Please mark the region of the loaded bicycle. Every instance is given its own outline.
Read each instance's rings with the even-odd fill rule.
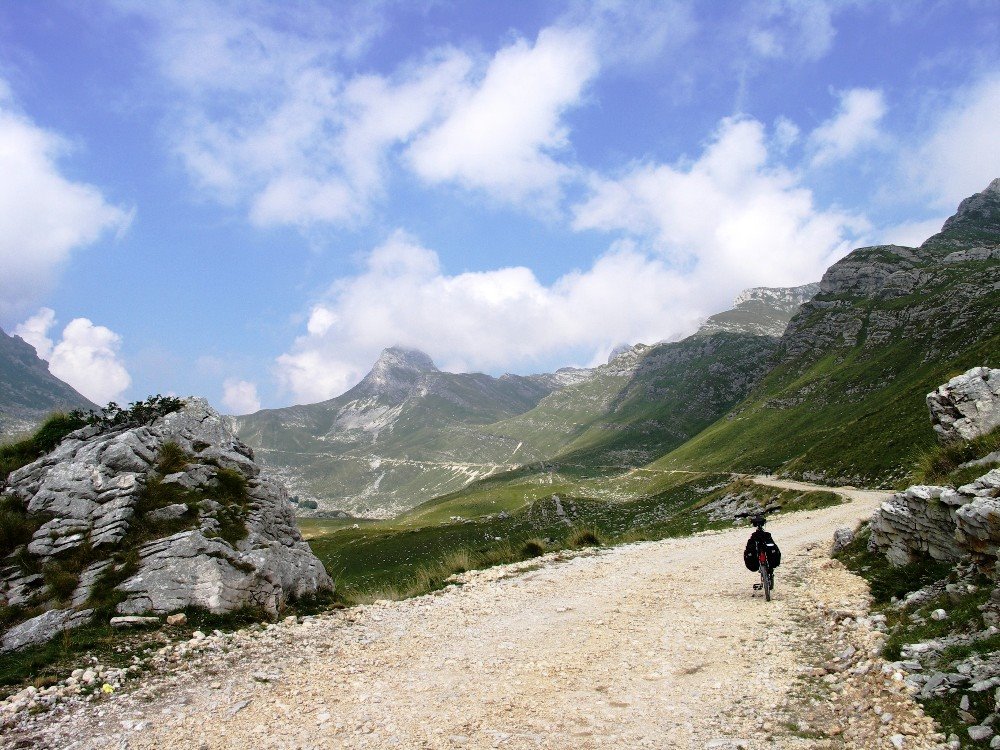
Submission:
[[[745,566],[750,570],[760,574],[761,581],[752,586],[755,591],[764,591],[765,601],[770,601],[774,585],[774,569],[780,565],[781,553],[771,534],[763,530],[766,520],[763,515],[756,515],[753,519],[753,523],[756,529],[749,539],[744,554]]]

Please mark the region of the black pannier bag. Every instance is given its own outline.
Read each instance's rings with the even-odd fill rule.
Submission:
[[[754,549],[748,547],[744,553],[744,561],[748,570],[756,572],[760,569],[758,557]]]
[[[773,541],[769,541],[765,543],[764,548],[765,554],[770,568],[773,569],[779,566],[781,561],[781,551]]]

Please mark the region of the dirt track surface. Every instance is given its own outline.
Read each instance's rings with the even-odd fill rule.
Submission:
[[[873,667],[870,695],[832,684],[843,678],[816,669],[847,642],[832,622],[863,613],[865,585],[826,556],[833,531],[868,516],[878,500],[867,498],[840,506],[778,518],[768,526],[785,553],[773,602],[751,597],[754,578],[741,564],[747,529],[615,548],[562,560],[547,558],[536,568],[523,564],[464,575],[462,585],[405,602],[385,602],[208,641],[196,655],[180,660],[173,672],[150,678],[142,688],[47,718],[19,737],[53,748],[559,748],[926,748],[929,726],[906,696]],[[870,712],[875,704],[893,707],[890,722]],[[870,634],[858,631],[860,655]]]
[[[769,475],[757,475],[752,477],[753,481],[758,484],[784,489],[789,489],[805,491],[816,490],[822,490],[834,492],[854,501],[871,506],[873,510],[892,493],[887,491],[858,489],[852,486],[829,487],[791,480],[779,479]]]

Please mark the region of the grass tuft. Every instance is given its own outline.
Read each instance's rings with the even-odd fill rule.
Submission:
[[[577,548],[601,546],[605,543],[596,529],[580,529],[573,532],[566,541],[568,547]]]
[[[906,565],[897,567],[889,564],[883,556],[870,552],[867,547],[871,536],[871,528],[865,523],[857,532],[853,541],[835,555],[848,569],[868,580],[873,599],[876,604],[886,604],[893,598],[901,598],[910,592],[946,577],[953,569],[952,564],[931,559],[920,559]]]
[[[157,469],[161,474],[166,475],[182,471],[189,465],[193,457],[187,453],[175,442],[165,442],[161,447],[157,463]]]
[[[530,559],[538,557],[544,554],[546,549],[544,540],[537,538],[526,540],[520,549],[520,555],[521,559]]]

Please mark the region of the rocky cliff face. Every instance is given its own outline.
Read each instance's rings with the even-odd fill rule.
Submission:
[[[27,431],[37,425],[51,412],[59,410],[69,411],[75,409],[89,410],[99,408],[70,386],[49,373],[47,362],[38,357],[33,347],[17,336],[9,336],[0,329],[0,438]]]
[[[953,378],[928,395],[926,399],[934,429],[939,441],[946,444],[970,441],[987,434],[1000,427],[1000,370],[980,366]]]
[[[987,309],[996,310],[1000,287],[1000,180],[994,180],[986,190],[963,201],[955,214],[944,223],[943,229],[916,249],[892,245],[859,248],[831,267],[823,276],[818,293],[790,323],[782,343],[786,358],[802,358],[800,365],[811,362],[833,349],[853,347],[872,349],[905,340],[920,342],[924,362],[949,356],[954,350],[956,334],[979,338],[996,332],[994,325],[969,329],[969,323]]]
[[[182,409],[139,427],[107,429],[92,425],[69,435],[54,451],[9,475],[1,499],[6,513],[31,535],[4,560],[0,572],[0,603],[17,623],[3,633],[0,650],[11,650],[47,640],[58,630],[86,623],[95,616],[169,613],[192,605],[220,613],[253,606],[275,615],[289,600],[333,589],[332,581],[299,534],[285,487],[261,475],[252,451],[231,433],[224,420],[201,399],[188,399]]]

